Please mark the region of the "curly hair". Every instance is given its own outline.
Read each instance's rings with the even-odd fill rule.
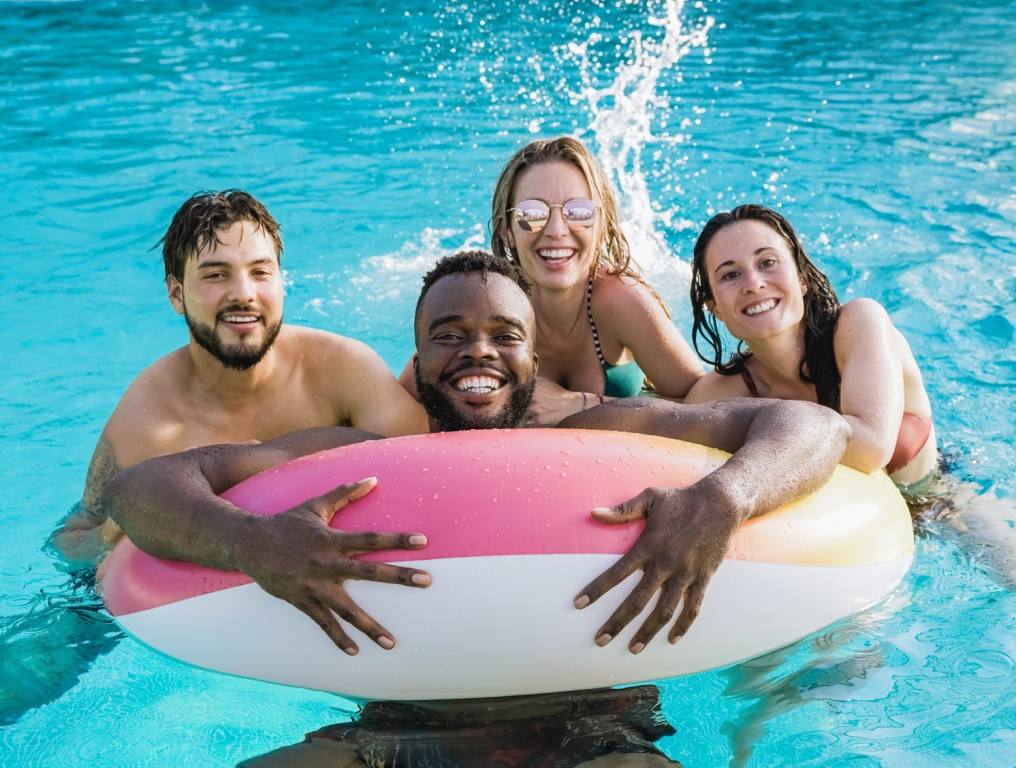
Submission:
[[[480,273],[485,281],[489,273],[499,274],[513,281],[529,297],[532,292],[532,285],[515,262],[503,257],[496,256],[487,251],[476,249],[460,251],[452,255],[441,258],[430,271],[424,275],[422,288],[416,305],[415,316],[418,318],[423,301],[430,288],[440,279],[453,274]]]
[[[494,191],[490,223],[491,247],[494,255],[516,260],[508,248],[507,235],[511,224],[509,211],[512,207],[512,196],[519,176],[530,167],[551,162],[567,162],[581,171],[590,189],[592,197],[602,215],[602,232],[597,248],[597,257],[591,267],[590,277],[594,277],[598,266],[606,266],[611,272],[641,278],[639,271],[632,261],[629,243],[621,228],[618,204],[604,171],[589,150],[575,138],[564,136],[552,139],[542,139],[531,142],[515,153],[502,170]]]
[[[758,204],[747,204],[715,215],[706,223],[695,244],[690,292],[693,315],[692,343],[699,357],[722,375],[739,375],[750,353],[740,344],[725,363],[723,341],[718,325],[719,321],[705,307],[713,298],[705,262],[706,251],[712,239],[719,231],[736,222],[748,220],[758,221],[768,226],[781,236],[787,244],[805,288],[803,321],[804,353],[799,365],[800,380],[815,385],[819,403],[839,410],[840,374],[836,364],[833,342],[841,304],[828,279],[808,257],[795,231],[786,219],[776,211]],[[700,342],[708,346],[709,352],[704,354]]]
[[[235,189],[229,189],[218,192],[207,191],[194,194],[184,202],[176,212],[165,234],[159,242],[162,246],[166,280],[171,276],[182,282],[187,261],[192,256],[215,243],[219,243],[218,231],[229,227],[237,221],[248,221],[270,238],[274,244],[277,258],[281,261],[283,246],[278,223],[263,204],[246,191]]]

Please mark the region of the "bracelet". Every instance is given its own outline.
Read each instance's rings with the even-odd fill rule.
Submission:
[[[582,411],[586,410],[587,408],[587,397],[585,392],[582,392]]]
[[[605,402],[605,398],[603,394],[596,393],[599,400],[599,405],[603,405]]]

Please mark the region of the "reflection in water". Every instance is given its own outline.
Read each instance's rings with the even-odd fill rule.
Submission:
[[[123,635],[104,611],[94,592],[94,567],[71,573],[66,584],[52,593],[44,591],[16,601],[22,610],[19,614],[5,618],[0,626],[0,708],[0,727],[14,722],[26,711],[54,700],[73,687],[96,659],[113,648]]]
[[[653,743],[676,732],[662,715],[657,687],[648,684],[632,688],[467,701],[429,702],[418,704],[385,701],[368,703],[354,721],[328,726],[307,735],[303,742],[242,763],[242,768],[310,768],[316,766],[383,766],[387,768],[469,768],[473,766],[499,766],[505,768],[545,768],[629,766],[681,766],[662,753]]]

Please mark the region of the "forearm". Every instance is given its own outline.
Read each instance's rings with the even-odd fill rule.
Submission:
[[[739,516],[738,522],[766,513],[815,491],[829,479],[841,458],[850,436],[850,428],[842,417],[829,409],[810,403],[798,401],[771,401],[753,416],[744,439],[744,445],[721,467],[697,483],[731,501],[729,507]]]
[[[885,430],[874,429],[863,420],[856,416],[844,416],[851,429],[851,437],[843,456],[841,463],[868,474],[883,468],[890,462],[895,446],[895,435],[887,435]]]
[[[211,567],[233,570],[237,568],[236,550],[249,539],[256,522],[255,517],[216,495],[193,452],[155,459],[125,470],[109,484],[105,498],[106,509],[131,541],[143,550],[155,556],[189,561]]]

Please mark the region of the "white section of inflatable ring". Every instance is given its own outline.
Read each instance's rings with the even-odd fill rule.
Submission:
[[[433,699],[436,690],[446,699],[518,695],[593,688],[658,679],[721,667],[782,647],[882,599],[904,577],[912,558],[868,566],[826,566],[775,564],[725,559],[709,584],[699,618],[676,646],[667,643],[665,627],[640,655],[631,655],[626,646],[656,600],[606,648],[594,645],[594,633],[639,581],[640,571],[582,612],[571,607],[574,597],[587,583],[616,561],[617,555],[556,554],[459,558],[397,563],[426,568],[433,576],[433,586],[424,590],[360,581],[345,582],[350,596],[396,636],[397,647],[387,652],[353,630],[361,652],[352,658],[342,653],[311,619],[250,583],[117,618],[124,628],[140,640],[189,663],[246,677],[258,669],[257,678],[359,697],[410,700]]]

